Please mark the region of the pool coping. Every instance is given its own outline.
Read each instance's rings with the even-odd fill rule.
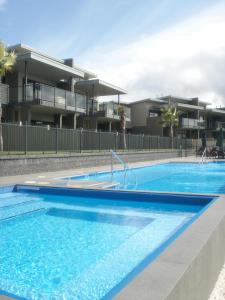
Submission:
[[[138,299],[143,300],[191,300],[204,300],[208,299],[217,279],[225,260],[225,195],[221,196],[206,210],[179,236],[148,266],[140,273],[113,298],[116,300],[134,300]]]

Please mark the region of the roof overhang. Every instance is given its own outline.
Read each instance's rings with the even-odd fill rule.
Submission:
[[[116,86],[106,82],[99,79],[92,79],[90,80],[83,80],[76,82],[75,88],[76,88],[80,91],[87,93],[90,97],[107,96],[118,95],[127,93],[127,91]]]
[[[68,76],[84,77],[84,72],[80,70],[76,70],[55,60],[50,60],[52,59],[47,58],[35,53],[29,52],[24,54],[18,55],[17,60],[18,64],[19,63],[26,61],[29,63],[31,63],[29,66],[30,69],[33,65],[41,64],[39,65],[43,67],[49,68],[49,71],[54,69],[56,71],[61,72]]]
[[[183,102],[183,100],[186,104],[187,101],[191,101],[194,100],[190,98],[180,97],[172,95],[169,95],[165,96],[159,97],[159,99],[166,100],[168,101],[171,100],[175,102]]]
[[[199,110],[204,111],[205,109],[204,107],[200,106],[193,105],[181,103],[177,103],[177,107],[180,108],[182,108],[186,110]]]
[[[206,109],[206,112],[212,114],[219,115],[217,114],[224,115],[225,115],[225,110],[213,109]]]
[[[162,100],[158,98],[148,98],[144,99],[131,102],[130,105],[142,103],[146,103],[145,102],[147,103],[158,104],[168,104],[168,102],[164,100]]]
[[[66,73],[75,77],[79,77],[87,79],[91,78],[95,78],[98,76],[97,75],[93,73],[74,65],[73,67],[69,66],[64,63],[64,60],[57,59],[42,52],[23,44],[19,44],[14,46],[8,47],[9,50],[12,50],[16,52],[17,56],[17,62],[26,61],[24,60],[30,61],[32,61],[31,60],[49,67],[59,71],[60,70]]]

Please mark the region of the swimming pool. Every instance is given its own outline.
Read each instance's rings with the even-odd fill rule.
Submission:
[[[157,256],[189,225],[213,202],[213,197],[141,193],[113,191],[77,190],[72,189],[17,186],[13,188],[0,189],[0,287],[1,293],[15,296],[25,299],[97,299],[110,298],[116,293]]]
[[[137,190],[146,190],[172,192],[182,192],[210,194],[225,194],[225,162],[210,162],[208,163],[166,163],[132,169],[132,172],[127,171],[127,177],[124,183],[124,171],[114,171],[113,178],[109,172],[99,173],[92,173],[82,176],[69,177],[73,180],[88,180],[108,182],[112,181],[120,183],[117,187],[118,189]]]

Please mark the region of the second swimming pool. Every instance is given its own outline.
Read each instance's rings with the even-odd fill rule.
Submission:
[[[107,182],[117,182],[118,184],[116,188],[130,190],[146,190],[172,192],[183,192],[207,194],[225,194],[225,162],[211,162],[207,163],[170,163],[160,164],[132,169],[132,171],[127,171],[126,178],[124,181],[124,171],[114,171],[112,176],[110,172],[98,173],[91,173],[87,175],[71,177],[69,178],[73,180],[89,180]]]

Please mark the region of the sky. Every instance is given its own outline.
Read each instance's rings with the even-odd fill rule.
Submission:
[[[96,73],[102,79],[127,90],[128,94],[120,99],[126,101],[134,101],[150,97],[157,97],[170,94],[183,97],[197,97],[201,100],[212,102],[213,106],[225,106],[225,0],[102,0],[41,0],[37,1],[27,0],[0,0],[0,18],[1,22],[0,33],[0,39],[9,45],[21,42],[60,58],[73,57],[78,65]]]

